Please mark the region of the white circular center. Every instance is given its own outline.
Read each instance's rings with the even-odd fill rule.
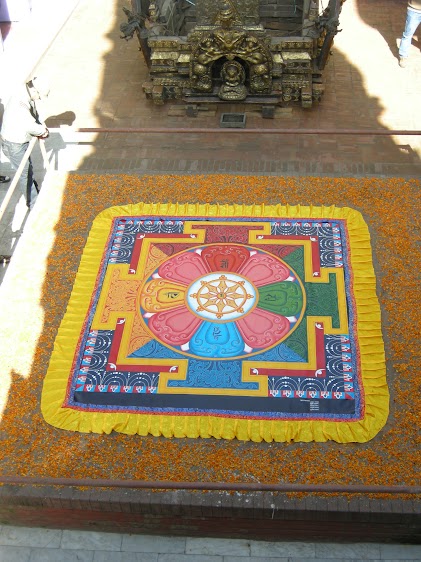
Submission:
[[[194,313],[206,319],[217,321],[224,321],[233,320],[241,317],[248,313],[256,304],[256,290],[252,283],[242,276],[230,272],[226,273],[216,272],[199,278],[193,282],[188,291],[187,298],[187,304]]]

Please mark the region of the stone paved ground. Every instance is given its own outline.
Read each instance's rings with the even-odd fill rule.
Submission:
[[[314,562],[322,561],[331,562],[355,562],[363,560],[374,562],[421,560],[421,545],[393,545],[374,543],[340,544],[332,543],[288,542],[268,542],[238,539],[234,540],[222,539],[170,537],[106,533],[3,526],[0,530],[0,560],[7,562],[205,562]]]

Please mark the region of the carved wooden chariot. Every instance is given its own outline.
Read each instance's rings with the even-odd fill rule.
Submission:
[[[183,100],[189,104],[211,103],[253,103],[266,109],[266,116],[270,116],[271,109],[294,102],[309,109],[315,101],[320,101],[324,88],[322,75],[330,54],[334,36],[338,32],[339,16],[344,0],[329,0],[325,9],[320,11],[319,0],[131,0],[131,10],[123,8],[129,21],[121,25],[122,36],[127,39],[136,33],[149,71],[149,80],[142,85],[147,98],[160,105],[169,100]]]

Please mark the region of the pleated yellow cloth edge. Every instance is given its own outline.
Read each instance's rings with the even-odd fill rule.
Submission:
[[[373,438],[386,423],[389,410],[389,394],[386,379],[385,355],[381,327],[381,314],[376,292],[376,282],[372,261],[369,230],[360,213],[350,208],[308,206],[270,205],[152,204],[140,203],[135,205],[115,206],[102,211],[94,221],[86,244],[66,312],[60,326],[44,383],[41,401],[41,410],[45,420],[53,426],[70,431],[104,433],[115,431],[122,433],[171,437],[204,437],[261,441],[310,441],[365,442]],[[145,216],[268,217],[331,219],[345,219],[349,237],[355,316],[359,344],[364,417],[358,421],[306,421],[253,420],[204,416],[149,415],[133,413],[107,413],[84,411],[63,407],[75,351],[89,307],[110,226],[114,217]]]

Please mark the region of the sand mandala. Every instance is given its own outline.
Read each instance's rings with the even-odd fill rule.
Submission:
[[[360,214],[352,209],[266,206],[155,205],[141,204],[107,209],[97,217],[88,238],[65,317],[59,330],[43,390],[42,409],[45,419],[54,426],[73,431],[161,435],[167,437],[210,437],[262,441],[369,441],[387,421],[388,403],[383,343],[368,229]]]

